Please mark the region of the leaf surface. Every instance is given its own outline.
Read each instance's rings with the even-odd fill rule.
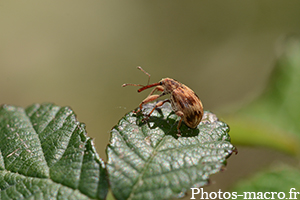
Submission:
[[[107,193],[108,187],[107,179],[104,162],[98,156],[93,145],[92,139],[86,136],[85,125],[78,122],[74,113],[70,108],[56,106],[52,104],[35,104],[25,109],[18,107],[6,105],[1,106],[0,113],[0,199],[87,199],[91,198],[104,199]]]
[[[216,116],[210,112],[205,111],[203,119],[196,129],[191,129],[182,122],[181,131],[182,136],[177,137],[177,125],[179,118],[172,110],[170,104],[164,104],[163,106],[155,110],[147,122],[143,121],[144,117],[141,113],[135,114],[132,112],[126,114],[112,130],[111,135],[110,143],[107,148],[108,160],[107,166],[111,188],[114,195],[117,199],[167,199],[177,197],[182,197],[188,191],[190,187],[200,187],[207,184],[210,175],[218,172],[224,167],[227,158],[231,155],[235,148],[230,142],[230,138],[228,134],[229,128],[226,124],[218,120]],[[148,104],[144,106],[143,113],[149,113],[155,104]]]

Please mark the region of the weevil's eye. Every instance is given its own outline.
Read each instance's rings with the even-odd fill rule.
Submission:
[[[161,82],[158,84],[162,85],[164,83]]]

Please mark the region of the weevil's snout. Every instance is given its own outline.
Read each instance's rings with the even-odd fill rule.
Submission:
[[[144,90],[155,86],[160,85],[160,82],[156,83],[155,83],[148,85],[144,86],[137,91],[140,92]]]

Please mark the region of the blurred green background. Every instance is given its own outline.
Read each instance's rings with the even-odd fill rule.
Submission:
[[[147,91],[138,95],[135,88],[121,88],[122,83],[147,83],[147,76],[135,68],[141,66],[152,75],[151,82],[156,82],[165,77],[171,77],[187,85],[195,91],[203,102],[205,110],[211,110],[226,122],[226,116],[250,102],[264,90],[277,56],[280,52],[281,41],[287,34],[300,32],[300,1],[292,0],[288,1],[260,0],[242,1],[82,1],[44,1],[30,0],[28,1],[0,1],[0,104],[11,104],[26,107],[33,103],[52,102],[60,106],[70,106],[76,113],[79,121],[86,124],[89,136],[93,138],[99,155],[106,160],[105,150],[110,130],[125,113],[137,107],[142,100],[148,95]],[[230,158],[227,166],[228,170],[213,177],[211,187],[206,187],[205,191],[227,190],[231,183],[265,165],[281,160],[293,163],[294,159],[271,149],[238,147],[239,154]]]

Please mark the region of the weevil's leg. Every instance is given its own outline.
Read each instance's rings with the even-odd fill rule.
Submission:
[[[150,96],[149,96],[145,99],[143,100],[139,106],[139,109],[134,113],[137,113],[141,111],[142,110],[142,106],[145,104],[155,100],[161,96],[159,95],[152,95]]]
[[[163,86],[158,86],[154,88],[148,96],[151,96],[156,90],[159,91],[164,91],[164,90]]]
[[[166,95],[163,93],[159,95],[152,95],[152,93],[156,90],[163,91],[163,88],[161,86],[157,86],[157,87],[153,89],[153,90],[147,98],[143,100],[141,104],[140,103],[139,108],[135,113],[141,112],[140,111],[142,110],[142,106],[145,104],[155,100],[160,97]]]
[[[169,102],[171,101],[168,99],[166,99],[166,100],[158,102],[155,106],[150,112],[146,118],[147,120],[149,118],[152,113],[153,113],[156,108],[162,106],[164,103]]]
[[[181,118],[178,123],[177,128],[178,134],[176,135],[181,136],[180,128],[182,120],[183,120],[184,113],[181,111],[176,111],[175,114],[180,117],[181,117]]]

